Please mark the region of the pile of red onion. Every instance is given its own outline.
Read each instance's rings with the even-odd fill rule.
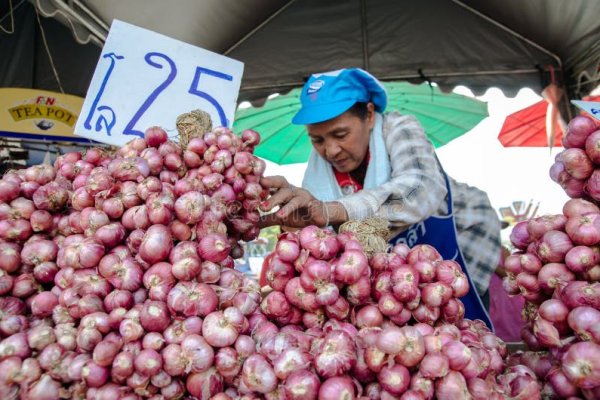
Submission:
[[[593,118],[583,115],[579,115],[572,119],[569,123],[562,142],[565,150],[557,154],[554,164],[550,167],[550,177],[563,188],[567,195],[572,198],[585,198],[600,201],[600,127]]]
[[[517,250],[505,259],[504,264],[507,275],[504,279],[504,288],[511,295],[521,295],[527,300],[522,314],[525,323],[520,335],[531,351],[520,355],[519,362],[530,367],[541,382],[546,382],[542,392],[550,398],[564,398],[575,397],[589,399],[600,399],[600,282],[600,208],[592,202],[578,197],[565,202],[562,214],[547,215],[520,222],[514,227],[510,237],[512,243]]]
[[[262,315],[256,317],[260,322],[252,337],[257,341],[258,352],[266,361],[260,381],[270,383],[271,399],[337,399],[341,398],[392,399],[500,399],[508,397],[527,399],[538,397],[541,389],[532,370],[522,365],[507,371],[504,359],[507,355],[507,346],[480,321],[464,320],[464,306],[459,297],[464,296],[469,288],[466,276],[456,262],[443,259],[434,247],[420,244],[411,249],[402,244],[397,245],[388,253],[377,253],[368,259],[359,244],[350,233],[336,234],[330,230],[309,226],[297,232],[282,234],[266,268],[266,278],[272,290],[261,302]]]
[[[60,398],[89,399],[176,399],[190,393],[200,399],[213,378],[220,341],[230,337],[221,333],[229,329],[249,333],[248,316],[256,310],[261,299],[258,284],[233,270],[234,260],[244,254],[239,240],[252,240],[257,236],[258,204],[268,195],[259,183],[266,164],[252,154],[261,137],[250,129],[237,136],[224,127],[191,139],[185,148],[169,140],[165,131],[157,126],[147,130],[144,139],[134,139],[112,155],[101,149],[90,149],[84,154],[68,153],[59,157],[53,165],[38,165],[4,174],[0,182],[0,399],[56,399]]]
[[[239,137],[224,127],[191,139],[185,148],[170,140],[160,127],[148,128],[144,139],[135,139],[111,155],[99,149],[61,155],[53,166],[41,165],[6,173],[0,181],[0,398],[42,400],[71,399],[247,399],[467,399],[538,398],[541,388],[532,369],[516,362],[506,368],[507,346],[479,321],[465,321],[461,297],[468,292],[468,282],[457,263],[443,259],[433,247],[423,245],[410,249],[402,244],[368,258],[354,235],[310,226],[297,232],[281,234],[266,272],[271,291],[262,297],[259,283],[231,267],[243,253],[240,241],[252,240],[258,233],[258,206],[268,193],[259,183],[266,164],[252,154],[261,137],[255,131],[243,131]]]

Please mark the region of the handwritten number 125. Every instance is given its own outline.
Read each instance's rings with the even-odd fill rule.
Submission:
[[[154,57],[164,59],[170,67],[170,71],[166,79],[158,86],[154,90],[137,111],[125,128],[123,132],[124,135],[136,135],[140,137],[144,136],[143,132],[134,129],[135,125],[141,117],[156,99],[160,93],[166,89],[175,78],[177,74],[177,68],[174,62],[169,57],[164,54],[156,52],[151,52],[146,54],[145,59],[148,64],[156,68],[162,69],[163,65],[160,64],[152,59]]]
[[[134,129],[135,125],[160,94],[173,82],[177,75],[177,69],[176,65],[171,58],[164,54],[156,52],[146,53],[145,59],[148,64],[156,68],[162,69],[165,66],[154,60],[156,58],[164,60],[170,69],[169,73],[165,80],[158,86],[153,91],[147,99],[143,103],[126,126],[123,132],[124,135],[136,135],[143,138],[143,132],[138,130]],[[199,82],[202,75],[206,75],[229,81],[233,80],[232,76],[227,74],[201,67],[197,67],[195,73],[193,80],[188,91],[189,93],[200,97],[209,102],[217,111],[220,121],[220,126],[228,126],[228,121],[222,107],[215,98],[206,92],[199,90]]]
[[[198,89],[198,85],[202,74],[208,75],[225,80],[232,81],[233,77],[230,75],[216,71],[201,67],[197,67],[193,81],[188,92],[192,94],[196,95],[206,100],[212,104],[215,108],[219,116],[221,126],[228,126],[228,122],[223,109],[216,99],[215,99],[207,93]]]

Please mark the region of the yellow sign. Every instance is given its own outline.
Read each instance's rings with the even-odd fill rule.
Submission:
[[[73,130],[83,104],[84,99],[77,96],[35,89],[5,88],[0,88],[0,136],[8,137],[60,141],[88,142],[90,140],[73,135]]]

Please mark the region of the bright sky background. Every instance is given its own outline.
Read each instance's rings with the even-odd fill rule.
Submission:
[[[438,156],[447,173],[455,179],[480,188],[488,193],[493,206],[497,211],[501,207],[509,206],[515,201],[540,203],[538,214],[561,213],[563,205],[568,199],[561,187],[550,179],[548,172],[555,156],[562,148],[554,147],[551,152],[549,148],[504,148],[497,139],[498,134],[507,115],[533,104],[542,99],[530,89],[522,89],[515,98],[506,98],[499,89],[492,88],[484,95],[477,98],[488,103],[489,116],[469,132],[437,150]],[[283,175],[293,184],[300,185],[307,164],[296,164],[281,166],[267,161],[266,175]],[[454,92],[472,96],[471,92],[463,87],[457,87]]]

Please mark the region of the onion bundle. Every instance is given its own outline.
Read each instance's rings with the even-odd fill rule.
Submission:
[[[507,363],[516,362],[530,367],[544,385],[542,394],[550,398],[564,398],[575,397],[594,399],[600,397],[600,274],[600,209],[597,204],[600,199],[597,182],[600,144],[600,132],[595,121],[587,116],[579,116],[570,121],[564,142],[565,150],[557,155],[556,160],[550,171],[551,178],[562,186],[572,199],[564,204],[562,214],[547,215],[516,223],[510,236],[511,243],[517,250],[505,259],[504,263],[507,275],[504,279],[504,287],[509,295],[522,295],[527,301],[521,314],[526,323],[520,334],[530,351],[514,355]]]
[[[554,164],[550,167],[550,176],[552,180],[560,185],[570,198],[585,198],[600,201],[600,159],[600,130],[595,120],[587,116],[581,115],[575,117],[569,122],[563,142],[565,150],[557,154]]]
[[[527,300],[522,315],[526,323],[521,332],[521,337],[531,351],[520,355],[520,362],[533,368],[540,381],[545,382],[544,392],[550,396],[596,398],[600,385],[600,293],[599,275],[600,267],[600,209],[593,203],[577,197],[565,203],[562,214],[542,216],[518,223],[511,232],[511,242],[518,250],[506,258],[504,263],[507,275],[504,279],[504,288],[511,295],[521,295]]]

